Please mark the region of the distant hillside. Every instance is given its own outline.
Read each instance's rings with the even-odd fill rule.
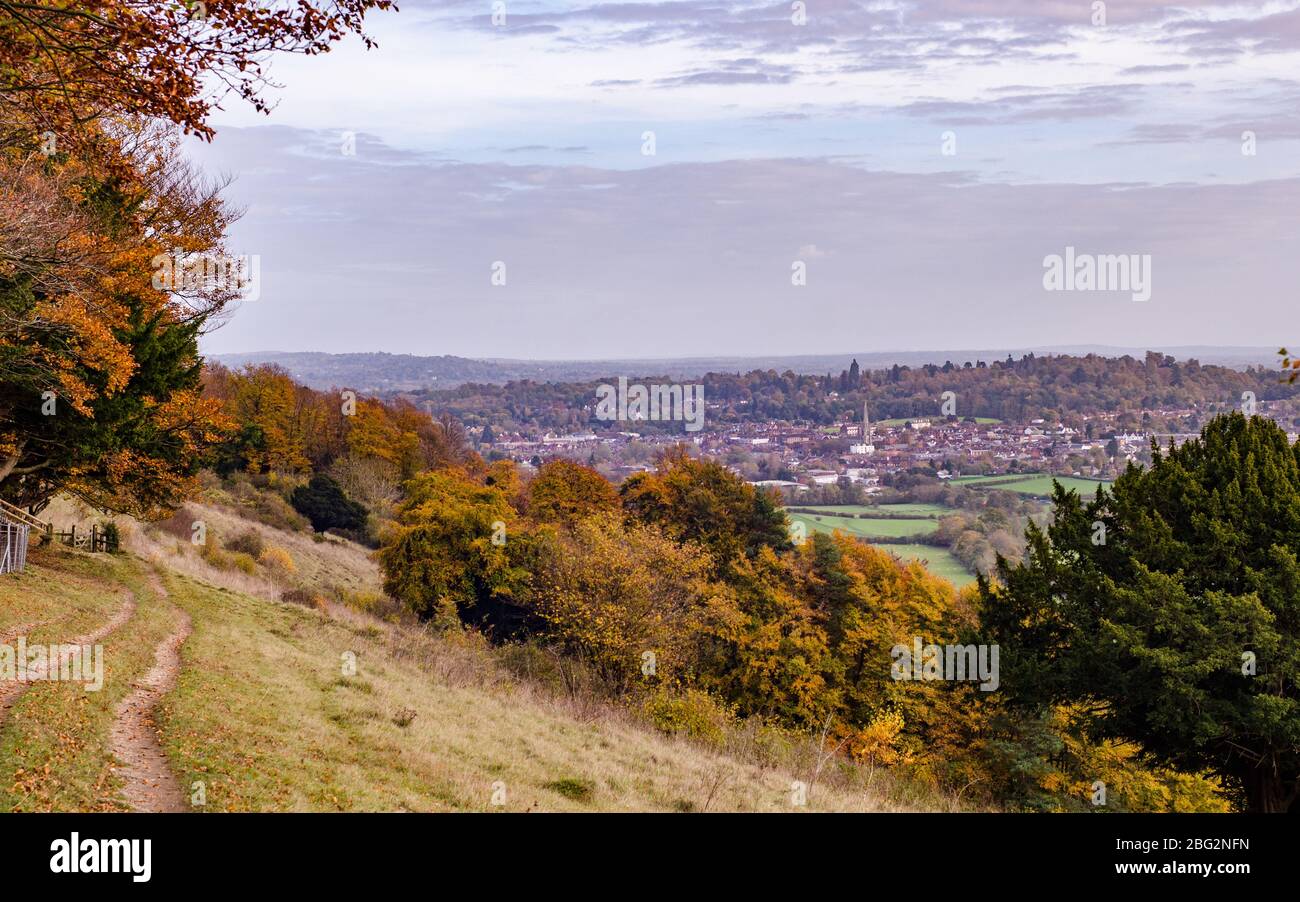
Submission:
[[[381,393],[454,388],[466,383],[501,384],[513,381],[575,382],[619,376],[665,376],[679,379],[696,378],[708,373],[743,373],[758,370],[792,371],[798,374],[819,375],[841,372],[855,358],[864,369],[935,364],[1001,360],[1010,355],[1018,359],[1027,353],[1080,356],[1092,353],[1108,357],[1131,356],[1142,360],[1148,349],[1082,345],[1078,346],[879,352],[761,357],[652,358],[629,360],[533,361],[498,358],[476,359],[448,355],[428,356],[374,352],[340,354],[267,351],[212,356],[226,366],[237,368],[250,364],[275,363],[285,368],[296,380],[319,390],[345,386],[362,392]],[[1240,369],[1252,365],[1276,366],[1278,360],[1275,348],[1184,346],[1149,349],[1184,360],[1195,358],[1201,363]]]
[[[284,352],[268,351],[241,354],[217,355],[215,359],[232,368],[268,363],[274,363],[286,369],[295,380],[317,389],[346,387],[365,392],[409,391],[424,388],[450,388],[469,382],[499,383],[526,376],[516,374],[493,363],[454,356],[421,356],[380,353],[331,354],[312,352]]]

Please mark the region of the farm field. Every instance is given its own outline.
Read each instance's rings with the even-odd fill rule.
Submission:
[[[884,538],[898,538],[929,533],[937,528],[937,519],[904,519],[866,518],[829,514],[806,514],[787,511],[787,516],[793,522],[802,522],[809,532],[818,531],[829,533],[837,530],[867,541]],[[875,543],[878,547],[906,560],[922,560],[930,572],[949,580],[959,587],[972,583],[974,577],[949,550],[943,547],[917,544]],[[899,508],[933,509],[936,513],[947,513],[949,509],[939,505],[904,504],[900,505],[824,507],[828,511],[855,511],[872,512],[882,507]]]
[[[869,513],[877,513],[899,516],[903,515],[929,517],[941,517],[952,513],[956,510],[941,504],[901,502],[903,503],[882,504],[867,507],[864,512]]]
[[[867,539],[878,538],[897,538],[929,534],[937,528],[937,521],[929,519],[908,519],[862,518],[846,516],[822,515],[814,515],[790,512],[786,515],[793,521],[804,523],[809,531],[818,530],[828,533],[837,529],[849,534]]]
[[[1111,481],[1065,476],[1054,477],[1048,474],[1003,474],[1003,475],[968,477],[956,477],[951,482],[973,488],[988,487],[1030,495],[1049,497],[1053,490],[1052,483],[1054,479],[1067,489],[1071,489],[1090,496],[1094,493],[1099,483],[1107,487],[1111,485]]]
[[[904,560],[922,560],[927,570],[952,582],[959,588],[975,582],[975,575],[964,566],[948,549],[937,546],[914,544],[883,544],[875,546],[893,554]]]
[[[1053,477],[1045,475],[1039,475],[1023,481],[1019,481],[1001,488],[1020,493],[1036,495],[1045,497],[1050,496],[1053,490]],[[1074,490],[1086,497],[1092,497],[1099,483],[1109,488],[1110,482],[1083,478],[1069,477],[1054,477],[1066,490]]]

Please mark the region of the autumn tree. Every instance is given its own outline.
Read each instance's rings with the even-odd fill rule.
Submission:
[[[424,472],[407,483],[406,497],[396,510],[396,519],[379,552],[385,591],[422,618],[443,623],[465,622],[505,637],[513,633],[526,618],[530,578],[529,537],[502,489],[483,484],[459,468]]]
[[[624,508],[633,519],[659,526],[674,538],[699,544],[711,554],[720,568],[740,557],[753,557],[764,547],[782,551],[790,547],[787,522],[778,500],[767,492],[757,490],[717,462],[692,458],[682,446],[662,456],[655,472],[636,474],[625,481],[619,491]]]
[[[572,525],[581,519],[596,513],[617,510],[620,504],[618,493],[606,479],[593,469],[562,458],[547,462],[528,486],[528,513],[535,519],[545,522]]]
[[[248,366],[242,371],[231,375],[228,410],[241,428],[236,439],[237,445],[223,451],[227,458],[242,463],[242,468],[254,473],[274,470],[294,472],[306,471],[309,466],[306,450],[306,436],[299,414],[300,409],[298,388],[288,373],[277,365]]]
[[[22,113],[36,133],[51,130],[69,138],[98,117],[120,114],[167,119],[188,131],[210,138],[214,132],[205,119],[224,94],[235,94],[265,112],[269,106],[260,94],[267,85],[266,58],[277,53],[318,55],[349,34],[359,34],[368,47],[372,43],[362,31],[364,17],[370,10],[396,8],[389,0],[79,0],[0,0],[0,106]]]
[[[205,116],[223,93],[235,92],[262,110],[266,57],[275,52],[318,54],[349,33],[359,33],[366,11],[392,7],[390,0],[312,0],[172,2],[121,0],[0,2],[0,386],[0,496],[38,510],[58,491],[70,492],[100,508],[153,516],[175,506],[191,489],[189,481],[226,427],[213,400],[202,398],[197,336],[218,324],[239,293],[227,277],[224,235],[234,215],[220,198],[221,184],[210,182],[185,162],[174,127],[211,138]],[[239,436],[255,467],[280,462],[298,468],[308,439],[321,425],[295,396],[293,429],[249,422]],[[179,283],[159,275],[197,263],[208,276]]]
[[[370,397],[357,400],[355,413],[347,418],[344,428],[347,452],[354,457],[379,459],[391,464],[397,471],[400,479],[408,479],[426,469],[460,466],[477,470],[477,456],[468,448],[464,431],[454,419],[434,420],[430,415],[404,400],[387,403]]]
[[[675,542],[656,527],[624,523],[616,512],[603,510],[575,522],[571,530],[555,535],[539,558],[538,585],[531,603],[545,622],[547,634],[592,664],[612,688],[619,691],[644,680],[668,684],[689,682],[695,675],[701,628],[720,589],[709,582],[709,561],[692,547]]]
[[[153,259],[179,246],[194,254],[221,253],[221,237],[232,216],[212,185],[198,178],[177,148],[151,127],[123,125],[81,148],[81,153],[38,162],[30,153],[13,148],[0,152],[0,210],[30,224],[35,216],[56,227],[42,238],[37,227],[9,237],[0,266],[0,496],[38,510],[58,491],[67,491],[98,507],[151,516],[179,503],[202,460],[202,451],[225,427],[215,403],[201,398],[197,335],[219,319],[231,296],[219,286],[177,298],[153,285]]]

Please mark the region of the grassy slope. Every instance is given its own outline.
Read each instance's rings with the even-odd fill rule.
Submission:
[[[489,810],[496,781],[506,785],[506,810],[671,810],[689,805],[699,809],[720,772],[725,776],[710,805],[715,810],[776,810],[787,806],[791,775],[743,764],[686,742],[673,741],[629,722],[613,710],[577,711],[507,679],[469,645],[422,637],[359,618],[350,624],[308,609],[266,603],[172,577],[173,597],[192,614],[195,623],[176,697],[165,727],[169,755],[183,780],[206,779],[209,807],[215,810]],[[871,808],[868,798],[837,792],[820,800],[834,808]],[[357,675],[342,675],[343,653],[356,654]],[[566,797],[562,789],[587,784],[588,799]],[[402,708],[415,717],[401,727]]]
[[[34,615],[51,618],[48,623],[26,632],[28,643],[62,641],[87,633],[111,618],[121,607],[124,590],[133,591],[137,609],[129,621],[101,641],[104,657],[104,685],[100,691],[87,691],[82,685],[65,682],[33,682],[11,710],[0,731],[0,810],[122,810],[114,798],[117,784],[104,748],[118,702],[153,664],[155,645],[176,626],[178,611],[151,589],[143,568],[127,560],[67,552],[33,551],[26,574],[0,577],[0,609],[7,634],[15,624],[32,621]]]
[[[508,675],[490,651],[469,638],[434,638],[333,605],[326,611],[269,601],[179,572],[194,570],[189,555],[161,542],[160,569],[170,598],[159,597],[150,586],[151,563],[136,557],[89,556],[64,550],[34,552],[28,574],[0,579],[0,624],[12,626],[47,617],[46,640],[75,635],[105,621],[119,608],[123,588],[134,590],[139,605],[133,620],[106,641],[106,685],[99,694],[61,683],[33,684],[0,727],[0,810],[113,810],[119,808],[106,742],[117,702],[152,662],[154,646],[175,626],[179,606],[192,615],[194,631],[182,650],[182,674],[158,716],[165,752],[183,788],[204,781],[207,811],[238,810],[790,810],[791,781],[812,782],[815,751],[788,740],[779,755],[737,733],[720,749],[662,735],[623,710],[590,700],[562,698]],[[897,810],[951,807],[877,771],[875,775],[833,764],[822,773],[808,800],[811,810]],[[355,549],[349,562],[336,546],[319,549],[337,567],[346,562],[358,585],[374,582],[373,564]],[[356,654],[357,675],[342,675],[343,652]],[[491,804],[497,781],[505,785],[505,805]],[[283,537],[302,559],[314,550]]]

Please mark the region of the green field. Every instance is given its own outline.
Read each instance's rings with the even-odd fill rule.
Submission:
[[[1078,491],[1083,497],[1088,498],[1095,494],[1098,483],[1109,489],[1111,482],[1075,477],[1053,477],[1045,475],[1039,475],[1026,480],[1014,483],[1004,488],[1019,493],[1047,497],[1053,493],[1053,478],[1062,485],[1065,489]]]
[[[831,533],[837,530],[868,542],[874,539],[903,537],[927,534],[937,528],[937,520],[927,518],[897,519],[842,516],[831,514],[808,514],[786,511],[790,522],[802,522],[810,533],[816,531]],[[875,546],[906,560],[922,560],[929,571],[952,582],[959,587],[974,582],[974,574],[967,570],[947,548],[920,544],[879,543]],[[908,513],[924,512],[949,513],[951,509],[938,505],[918,504],[900,504],[876,506],[839,506],[822,508],[828,511],[872,513],[884,509],[906,508]]]
[[[947,549],[942,547],[916,544],[884,544],[875,546],[906,560],[920,560],[924,562],[927,570],[952,582],[959,588],[975,582],[975,575],[964,567],[958,559]]]
[[[1074,490],[1087,497],[1092,497],[1099,483],[1109,488],[1111,481],[1065,476],[1053,477],[1047,474],[1003,474],[1003,475],[968,477],[955,477],[952,482],[965,486],[975,488],[985,487],[1048,498],[1053,492],[1053,478],[1068,490]]]
[[[1040,474],[1003,474],[999,475],[973,476],[961,476],[953,477],[949,482],[969,486],[978,486],[983,484],[1001,482],[1016,482],[1034,478]]]
[[[790,512],[786,514],[792,522],[803,522],[809,531],[831,532],[838,529],[848,534],[866,539],[879,538],[897,538],[924,535],[934,531],[937,527],[937,521],[929,519],[906,519],[864,518],[828,515],[815,515]]]
[[[866,512],[900,516],[905,515],[909,516],[940,517],[954,513],[955,509],[940,504],[926,503],[893,503],[876,505],[866,508]]]

